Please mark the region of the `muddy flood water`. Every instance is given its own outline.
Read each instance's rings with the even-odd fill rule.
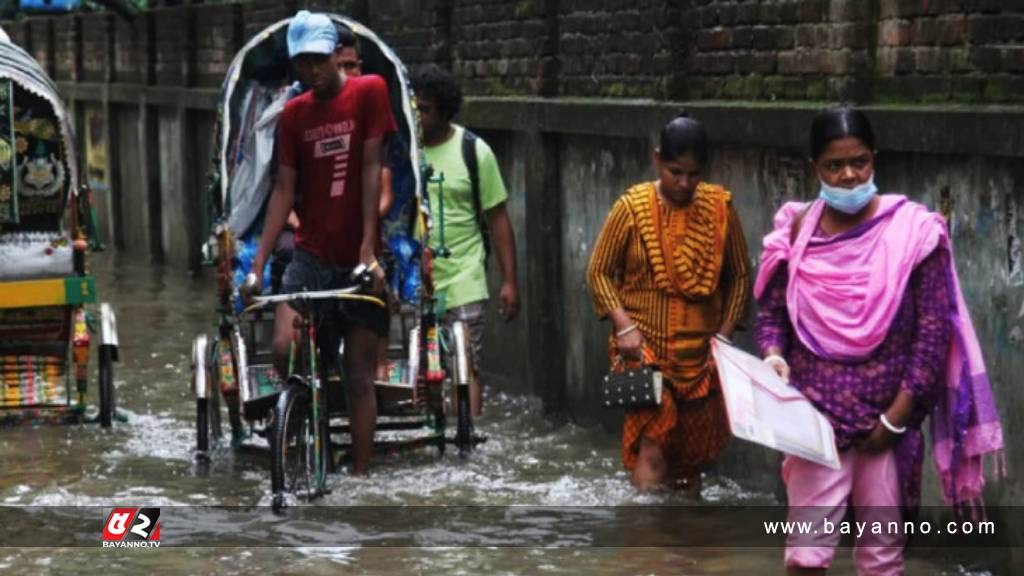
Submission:
[[[378,458],[369,478],[353,478],[343,472],[330,476],[331,494],[310,504],[318,510],[276,516],[269,510],[269,460],[264,456],[219,448],[207,468],[194,462],[195,410],[189,386],[191,340],[195,334],[215,330],[214,282],[209,269],[200,279],[107,251],[91,260],[100,298],[117,309],[121,348],[115,378],[119,408],[127,419],[106,431],[94,425],[22,424],[0,428],[0,503],[45,513],[51,507],[88,507],[95,512],[95,531],[74,547],[48,547],[47,541],[67,542],[42,527],[37,547],[0,547],[0,574],[341,574],[710,574],[783,574],[781,548],[663,546],[647,547],[644,535],[623,535],[622,546],[606,546],[616,535],[601,534],[602,524],[618,510],[698,505],[676,494],[635,494],[621,466],[617,438],[603,431],[548,423],[537,400],[504,394],[488,398],[488,417],[478,428],[490,439],[468,460],[430,450]],[[103,521],[112,506],[153,506],[161,508],[164,545],[160,549],[114,550],[99,547]],[[773,495],[746,492],[729,478],[706,477],[702,505],[776,505]],[[695,534],[727,534],[733,529],[714,518],[674,507],[674,521],[664,529]],[[908,558],[908,574],[974,574],[968,566],[917,551]],[[834,574],[854,574],[848,550],[838,552]],[[396,536],[406,517],[419,532],[412,540]],[[6,525],[4,534],[20,533],[21,526]],[[176,537],[188,547],[174,547]]]

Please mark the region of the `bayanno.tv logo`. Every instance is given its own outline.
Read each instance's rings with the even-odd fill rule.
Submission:
[[[160,544],[160,527],[159,522],[160,508],[117,507],[107,517],[103,530],[102,546],[114,548],[158,548]]]

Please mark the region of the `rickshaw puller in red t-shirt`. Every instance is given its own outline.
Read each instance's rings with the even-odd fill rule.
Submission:
[[[335,50],[337,32],[328,16],[301,11],[288,25],[288,49],[300,81],[310,89],[287,103],[279,121],[277,141],[279,163],[274,189],[269,203],[260,245],[252,268],[261,287],[263,267],[293,207],[296,191],[302,198],[294,257],[284,272],[282,292],[334,289],[348,283],[349,272],[360,264],[373,266],[378,246],[378,210],[382,151],[385,138],[396,130],[385,83],[378,75],[347,79],[338,74]],[[341,333],[345,341],[344,369],[350,402],[354,474],[366,474],[372,453],[377,411],[373,382],[378,338],[388,333],[388,311],[369,303],[346,303]],[[273,347],[275,370],[287,375],[288,355],[297,312],[285,303],[276,308]],[[374,265],[374,294],[384,294],[383,269]]]

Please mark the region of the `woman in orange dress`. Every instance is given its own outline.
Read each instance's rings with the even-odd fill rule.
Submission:
[[[668,485],[686,489],[691,496],[700,496],[700,469],[718,456],[728,440],[729,431],[710,354],[710,340],[717,333],[729,339],[744,315],[749,291],[749,270],[745,238],[728,190],[702,180],[708,160],[707,138],[704,126],[684,113],[663,127],[654,160],[659,180],[635,185],[615,202],[597,240],[588,270],[588,281],[598,316],[611,319],[610,358],[631,361],[647,360],[659,366],[669,384],[663,388],[661,404],[654,408],[627,409],[622,444],[623,463],[632,473],[632,484],[639,489]]]

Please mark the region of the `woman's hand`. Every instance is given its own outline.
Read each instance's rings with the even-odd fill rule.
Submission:
[[[772,347],[767,350],[763,361],[770,366],[783,381],[787,383],[789,382],[790,372],[790,368],[788,364],[781,354],[782,351],[776,347]]]
[[[609,313],[616,339],[617,350],[622,359],[632,361],[642,361],[645,341],[638,327],[620,305]]]
[[[642,361],[645,344],[644,338],[637,328],[627,333],[616,337],[617,346],[619,353],[624,360]]]
[[[859,444],[859,449],[867,453],[876,454],[883,452],[890,448],[895,442],[897,435],[891,432],[878,420],[868,436]]]

